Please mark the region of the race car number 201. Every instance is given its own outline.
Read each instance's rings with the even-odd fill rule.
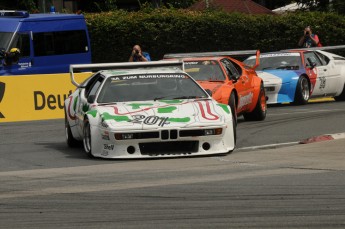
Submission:
[[[133,119],[134,118],[131,122],[136,123],[143,123],[147,125],[154,125],[158,123],[158,127],[159,126],[163,127],[165,124],[169,124],[171,122],[168,122],[169,117],[150,116],[139,115],[133,115]]]

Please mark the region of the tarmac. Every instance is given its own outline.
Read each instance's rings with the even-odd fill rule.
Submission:
[[[244,165],[261,166],[274,166],[301,169],[331,170],[345,170],[345,133],[325,135],[304,140],[298,143],[292,145],[267,148],[242,152],[232,153],[231,157],[231,161],[240,163]]]

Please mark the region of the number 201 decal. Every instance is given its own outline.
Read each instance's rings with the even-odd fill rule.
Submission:
[[[168,120],[168,117],[151,116],[147,116],[147,117],[143,115],[133,115],[133,120],[131,122],[135,123],[139,123],[139,124],[143,123],[147,125],[153,125],[157,124],[159,126],[163,127],[165,124],[169,124],[170,122],[166,121]]]

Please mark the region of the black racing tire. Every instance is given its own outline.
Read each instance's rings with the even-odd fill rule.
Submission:
[[[235,149],[237,142],[237,119],[233,119],[233,129],[234,143],[234,149]],[[236,116],[237,118],[237,115]]]
[[[83,142],[84,150],[88,157],[93,158],[91,142],[91,129],[90,124],[88,119],[86,119],[84,120],[83,137]]]
[[[237,125],[237,111],[236,100],[236,96],[234,91],[232,91],[229,98],[228,105],[230,106],[234,122],[234,127],[238,126]]]
[[[343,90],[341,94],[338,96],[336,96],[334,97],[335,101],[345,101],[345,83],[343,89]]]
[[[260,89],[259,95],[257,100],[256,105],[253,111],[249,113],[244,113],[243,115],[245,120],[248,121],[261,121],[265,119],[266,118],[267,110],[267,105],[265,92],[263,84],[261,84]]]
[[[305,76],[300,76],[297,83],[296,88],[296,90],[293,104],[298,105],[304,105],[308,103],[310,96],[310,88],[308,80]]]
[[[66,142],[69,147],[73,148],[77,147],[81,145],[81,142],[75,139],[72,133],[71,128],[67,119],[66,114],[65,117],[65,132]]]

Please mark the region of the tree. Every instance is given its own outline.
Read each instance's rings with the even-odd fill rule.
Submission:
[[[16,0],[12,1],[4,0],[0,0],[0,5],[2,9],[7,9],[16,10],[20,9],[27,10],[31,12],[37,12],[38,7],[37,6],[37,1],[33,0]]]

